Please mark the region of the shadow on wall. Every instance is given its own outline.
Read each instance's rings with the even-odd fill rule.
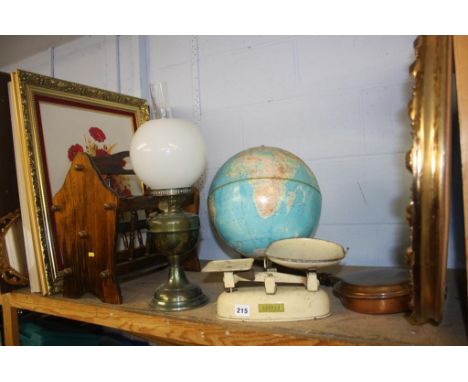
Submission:
[[[463,202],[463,187],[462,180],[461,157],[460,138],[459,129],[458,112],[456,109],[452,114],[452,163],[451,186],[451,200],[450,223],[449,250],[453,250],[453,264],[448,263],[455,268],[461,268],[460,272],[455,273],[456,283],[465,323],[467,320],[468,315],[467,296],[467,278],[465,254],[464,225]],[[465,334],[468,336],[468,332]]]
[[[464,223],[463,206],[463,189],[462,184],[461,161],[459,126],[458,115],[455,111],[452,116],[452,127],[453,131],[452,136],[452,164],[451,187],[451,200],[450,223],[450,239],[452,242],[452,247],[454,252],[453,257],[453,266],[456,268],[463,268],[465,263]]]
[[[405,126],[407,130],[407,140],[405,140],[406,144],[402,144],[402,150],[405,150],[405,154],[400,159],[398,165],[402,170],[398,172],[400,177],[399,184],[402,185],[402,190],[398,197],[393,200],[392,205],[392,213],[400,219],[402,215],[405,217],[404,221],[406,222],[406,206],[410,201],[411,173],[406,170],[406,152],[411,149],[412,145],[411,131],[411,127],[407,109],[405,108],[399,111],[396,119],[401,126]],[[409,226],[405,224],[401,224],[395,241],[395,245],[391,252],[393,261],[396,266],[407,266],[406,261],[405,252],[410,243],[409,238]],[[409,102],[412,90],[412,82],[410,79],[401,86],[402,93],[407,97]]]

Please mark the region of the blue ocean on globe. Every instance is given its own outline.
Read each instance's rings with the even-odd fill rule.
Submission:
[[[253,257],[263,256],[265,250],[273,241],[296,237],[310,237],[317,228],[321,211],[321,193],[316,177],[307,165],[299,158],[293,154],[280,148],[262,146],[248,149],[233,156],[219,169],[211,184],[208,197],[208,209],[210,219],[219,237],[230,247],[244,256]]]

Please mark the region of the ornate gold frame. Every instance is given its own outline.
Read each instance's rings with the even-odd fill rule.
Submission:
[[[406,165],[413,175],[412,190],[412,199],[407,208],[407,219],[410,226],[410,237],[411,245],[407,251],[407,261],[411,268],[412,299],[410,304],[412,321],[416,323],[424,323],[429,321],[437,323],[441,322],[445,295],[450,207],[451,151],[451,101],[452,79],[452,36],[419,36],[414,42],[416,60],[410,68],[410,73],[414,79],[412,98],[408,106],[413,142],[412,150],[408,151]]]
[[[33,245],[35,253],[42,294],[50,294],[60,291],[62,275],[57,266],[50,207],[52,202],[48,197],[45,187],[46,180],[44,166],[42,162],[40,139],[38,129],[38,121],[34,106],[35,97],[39,95],[52,97],[67,101],[73,101],[98,107],[104,107],[118,111],[133,113],[137,127],[149,118],[149,108],[146,100],[58,79],[24,71],[18,69],[12,76],[18,134],[21,145],[21,165],[26,187],[26,192]]]

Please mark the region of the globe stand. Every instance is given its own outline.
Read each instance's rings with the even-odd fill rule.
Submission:
[[[159,198],[158,207],[161,213],[149,218],[148,223],[148,233],[153,241],[157,250],[166,256],[170,264],[168,279],[166,283],[158,287],[150,304],[152,308],[162,311],[180,311],[195,308],[206,304],[208,300],[199,287],[188,280],[182,266],[183,259],[195,246],[198,240],[200,224],[199,218],[196,214],[185,212],[182,207],[193,198],[192,188],[188,187],[163,190],[151,190],[152,194]]]
[[[325,318],[330,315],[330,301],[327,293],[320,287],[316,271],[318,269],[336,264],[345,256],[345,250],[338,244],[310,238],[299,238],[276,241],[265,250],[264,272],[252,272],[254,259],[221,260],[209,262],[204,268],[203,272],[224,272],[223,279],[225,290],[219,297],[217,303],[217,314],[220,319],[239,321],[254,321],[259,322],[282,321],[293,321]],[[272,266],[271,262],[293,269],[306,271],[304,276],[278,272]],[[263,283],[265,287],[252,286],[238,287],[238,282]]]

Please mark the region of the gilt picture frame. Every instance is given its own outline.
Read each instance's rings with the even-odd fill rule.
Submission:
[[[17,157],[17,168],[21,169],[23,187],[19,191],[27,201],[27,210],[22,204],[22,216],[28,215],[30,230],[41,293],[45,295],[60,292],[64,268],[61,255],[56,245],[55,221],[52,211],[52,197],[61,188],[70,164],[77,152],[85,152],[98,156],[129,150],[131,138],[134,132],[141,124],[150,118],[147,100],[20,70],[12,74],[12,86],[16,123],[16,134],[19,144],[14,146],[21,151]],[[115,186],[124,194],[133,186],[124,182]]]
[[[412,97],[408,106],[409,117],[411,123],[412,147],[407,154],[406,166],[413,176],[410,202],[407,208],[407,218],[410,229],[410,246],[407,251],[407,261],[411,269],[411,282],[412,296],[410,304],[412,322],[419,324],[430,322],[438,324],[442,321],[445,297],[448,250],[450,209],[451,160],[452,152],[451,144],[452,136],[451,113],[452,75],[453,66],[452,36],[420,36],[414,41],[415,60],[409,71],[413,79]]]

